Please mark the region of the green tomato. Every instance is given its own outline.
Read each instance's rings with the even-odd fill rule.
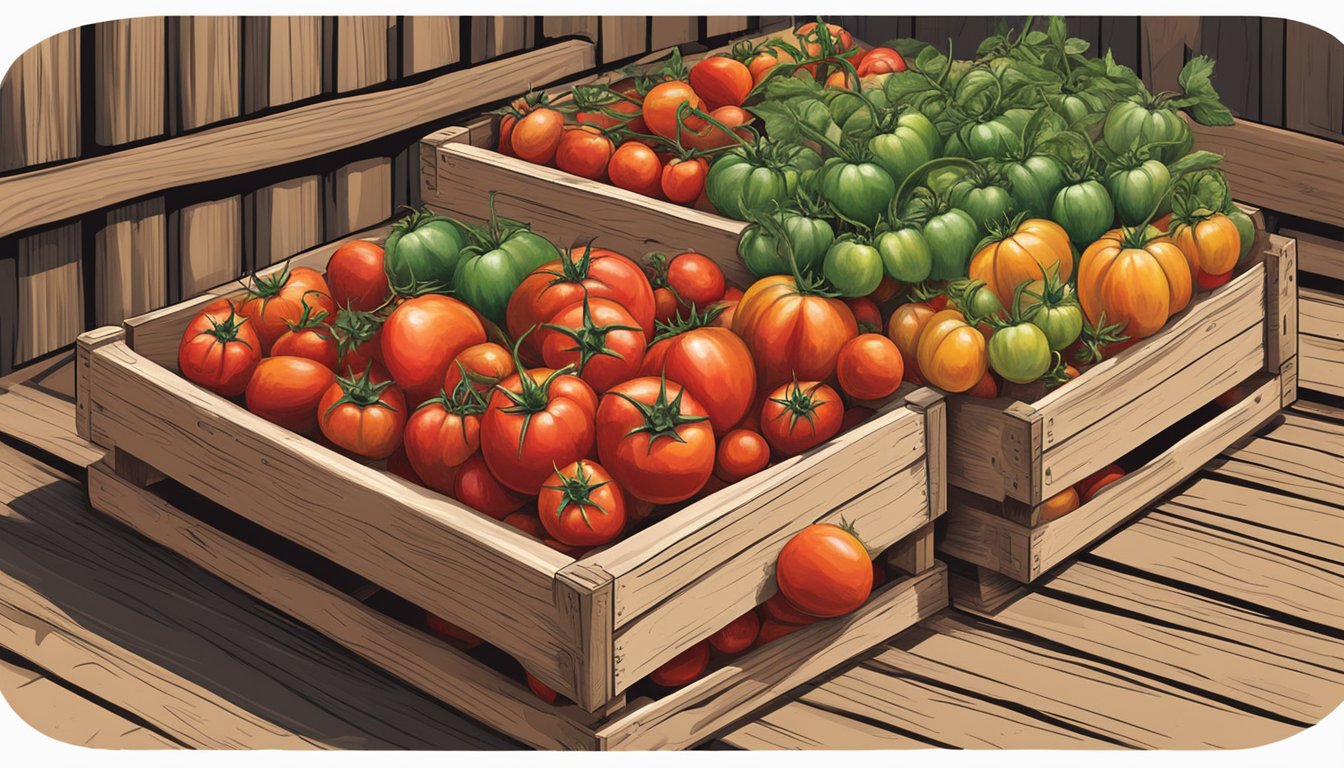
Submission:
[[[1165,165],[1157,160],[1146,160],[1134,168],[1116,170],[1109,175],[1106,185],[1116,210],[1117,218],[1122,225],[1136,226],[1152,213],[1154,220],[1170,210],[1171,176]]]
[[[916,283],[928,279],[932,268],[932,252],[926,239],[921,231],[913,227],[905,227],[897,230],[884,232],[875,238],[874,243],[881,257],[886,274],[896,280],[907,283]]]
[[[1043,331],[1032,323],[1021,323],[1017,325],[1003,327],[995,331],[988,343],[989,366],[1004,379],[1015,383],[1024,384],[1039,380],[1049,369],[1051,360],[1050,345]]]
[[[809,272],[816,274],[821,268],[823,260],[835,238],[833,229],[827,221],[794,214],[785,214],[780,222],[789,241],[799,274]],[[757,277],[773,275],[793,275],[793,270],[787,260],[787,253],[781,253],[775,236],[753,223],[744,230],[739,240],[738,253],[749,270]]]
[[[976,68],[968,71],[957,80],[954,92],[954,101],[966,114],[979,115],[987,113],[996,106],[1002,92],[1002,87],[996,74],[988,69]]]
[[[749,158],[740,150],[732,150],[714,162],[706,178],[706,192],[710,201],[721,214],[737,220],[747,220],[747,211],[768,211],[773,203],[782,203],[788,198],[789,186],[784,171],[758,163]]]
[[[923,232],[932,252],[933,262],[929,278],[935,280],[948,280],[965,276],[968,264],[975,246],[979,241],[980,237],[976,223],[964,210],[951,208],[944,212],[930,217],[924,226]]]
[[[918,168],[934,158],[934,149],[927,142],[927,137],[919,129],[906,125],[900,125],[898,120],[898,126],[893,132],[879,134],[871,138],[868,143],[868,148],[872,152],[874,161],[888,173],[898,187]],[[927,124],[927,120],[917,113],[912,113]],[[903,116],[901,122],[907,119]]]
[[[1015,209],[1015,204],[1009,191],[1002,186],[986,181],[977,181],[969,177],[965,177],[953,184],[948,192],[948,199],[951,205],[968,213],[977,225],[981,236],[987,232],[987,225],[993,222],[1002,221],[1006,215]]]
[[[1051,350],[1061,351],[1076,341],[1081,334],[1083,326],[1083,317],[1081,309],[1077,302],[1075,300],[1062,302],[1053,306],[1038,304],[1033,307],[1029,319],[1030,323],[1040,329],[1045,336]]]
[[[1051,218],[1066,230],[1072,242],[1081,249],[1085,249],[1113,226],[1115,219],[1115,209],[1108,191],[1100,182],[1091,179],[1063,187],[1055,196],[1051,210]]]
[[[384,268],[389,281],[395,292],[401,295],[415,295],[426,292],[442,292],[451,287],[464,245],[463,232],[451,218],[435,215],[424,209],[395,222],[384,245]]]
[[[937,169],[929,172],[924,180],[928,187],[941,196],[947,196],[954,184],[964,178],[967,174],[967,170],[963,167],[951,166]]]
[[[883,273],[883,260],[876,247],[865,243],[848,240],[841,240],[834,243],[827,252],[824,259],[823,272],[824,276],[841,295],[847,297],[865,296],[875,291],[881,281]]]
[[[1103,127],[1103,141],[1115,154],[1122,154],[1153,143],[1172,141],[1177,143],[1152,148],[1150,156],[1167,164],[1189,153],[1193,143],[1193,136],[1185,121],[1176,110],[1166,107],[1151,109],[1133,101],[1123,101],[1114,105],[1107,114]]]
[[[491,321],[502,327],[505,323],[505,312],[510,297],[528,274],[542,265],[560,258],[560,253],[549,241],[527,230],[515,230],[507,235],[496,247],[488,249],[470,247],[464,250],[463,257],[455,270],[453,285],[456,295]]]
[[[1021,162],[1011,162],[1003,165],[1003,171],[1008,181],[1014,203],[1017,209],[1026,212],[1030,218],[1043,218],[1049,216],[1054,198],[1064,183],[1063,171],[1058,162],[1051,157],[1042,155],[1034,155]]]
[[[1255,225],[1250,216],[1233,204],[1226,213],[1236,226],[1239,235],[1240,247],[1240,258],[1245,258],[1253,245],[1255,237]]]
[[[955,133],[948,138],[944,148],[944,155],[956,157],[967,157],[978,160],[1003,155],[1019,143],[1018,130],[1014,128],[1007,122],[998,117],[991,120],[975,124],[965,131],[965,139],[963,143],[962,132]]]
[[[1002,303],[994,292],[982,281],[976,281],[973,287],[958,299],[957,304],[969,318],[980,319],[986,319],[999,314],[1003,309]]]
[[[850,163],[833,159],[823,171],[820,180],[820,192],[838,214],[871,227],[887,210],[896,192],[896,186],[891,176],[880,166],[872,162]]]
[[[852,92],[845,91],[836,95],[830,102],[830,113],[832,120],[839,126],[843,136],[860,136],[871,135],[875,129],[875,122],[872,111],[862,97]]]

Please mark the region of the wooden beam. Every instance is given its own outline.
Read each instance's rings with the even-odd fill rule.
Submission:
[[[76,157],[79,153],[80,99],[80,51],[78,30],[70,30],[46,39],[23,53],[0,82],[0,170],[8,170]]]
[[[560,80],[595,67],[594,46],[588,42],[572,40],[467,70],[455,71],[421,83],[322,102],[247,121],[205,130],[158,143],[6,178],[8,204],[0,209],[0,237],[166,189],[220,179],[340,151],[520,93],[532,83],[541,84]]]

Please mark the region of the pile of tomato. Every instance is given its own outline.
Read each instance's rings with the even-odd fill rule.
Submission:
[[[589,242],[559,249],[519,223],[494,215],[482,226],[419,211],[395,223],[384,245],[356,240],[334,250],[324,272],[300,266],[253,278],[244,298],[212,300],[190,321],[181,338],[178,368],[191,381],[240,403],[257,416],[447,496],[576,558],[784,459],[807,452],[866,418],[903,383],[904,364],[897,345],[881,333],[882,313],[871,299],[842,299],[803,279],[772,275],[742,289],[729,285],[718,263],[699,253],[650,254],[637,260]],[[836,526],[819,526],[786,547],[778,568],[780,595],[762,630],[768,638],[809,621],[852,611],[866,599],[875,579],[871,558],[855,532]],[[714,645],[720,653],[747,648],[745,616],[728,627]]]

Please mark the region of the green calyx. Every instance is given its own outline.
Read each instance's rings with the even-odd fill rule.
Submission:
[[[250,283],[247,287],[248,297],[266,300],[278,296],[289,278],[288,264],[286,263],[280,270],[269,275],[252,274]]]
[[[463,376],[450,394],[447,390],[441,389],[439,394],[421,404],[418,408],[423,408],[434,405],[442,407],[446,412],[462,417],[484,414],[487,406],[487,401],[483,394],[472,386],[472,375],[467,371],[460,361],[456,363]]]
[[[509,414],[522,414],[524,417],[519,436],[518,452],[521,457],[527,432],[533,415],[546,409],[549,404],[549,389],[552,382],[559,377],[573,372],[574,366],[568,365],[553,371],[540,383],[536,382],[521,361],[519,351],[523,340],[537,327],[534,326],[519,336],[512,347],[512,355],[519,382],[517,393],[497,383],[494,389],[503,395],[512,405],[503,406],[502,411]]]
[[[325,310],[319,310],[314,314],[311,307],[308,303],[305,296],[300,300],[303,308],[300,318],[296,321],[286,321],[290,330],[296,333],[310,329],[321,329],[328,314]],[[326,335],[326,331],[318,331],[324,335]]]
[[[343,404],[352,404],[360,408],[382,407],[395,412],[396,408],[380,399],[382,395],[393,383],[391,379],[374,383],[371,378],[372,365],[368,365],[360,376],[343,377],[338,375],[335,380],[342,390],[342,396],[326,410],[325,415],[329,415]]]
[[[383,320],[373,312],[354,310],[348,307],[338,311],[335,321],[331,326],[331,332],[337,342],[338,357],[348,354],[373,338],[381,327]]]
[[[1103,350],[1108,345],[1128,341],[1130,337],[1122,334],[1124,326],[1120,324],[1107,324],[1104,311],[1095,325],[1085,321],[1081,337],[1082,345],[1075,357],[1076,361],[1084,365],[1091,365],[1102,361],[1104,357]]]
[[[644,422],[630,430],[625,437],[643,433],[649,434],[648,449],[651,453],[654,442],[663,437],[668,437],[684,444],[685,440],[676,430],[683,425],[706,421],[709,417],[689,415],[682,413],[681,404],[685,389],[680,389],[674,398],[668,399],[667,382],[665,375],[660,378],[659,394],[653,403],[645,403],[621,392],[614,393],[628,402],[638,410]]]
[[[1052,361],[1051,366],[1047,373],[1042,377],[1042,381],[1050,388],[1058,387],[1073,379],[1067,372],[1067,366],[1061,354],[1057,351],[1052,351]]]
[[[250,319],[245,316],[238,316],[231,306],[229,316],[222,321],[218,321],[210,315],[206,315],[206,319],[210,322],[211,328],[199,331],[199,335],[208,335],[214,337],[220,344],[239,343],[251,347],[246,341],[238,338],[238,333],[241,328]]]
[[[576,345],[561,350],[567,352],[578,352],[581,356],[576,370],[581,374],[594,356],[602,355],[623,359],[621,354],[606,345],[606,336],[615,331],[643,331],[638,326],[620,325],[615,324],[599,326],[594,324],[588,295],[585,290],[582,307],[582,322],[577,329],[549,323],[542,326],[568,337],[574,341]]]
[[[1077,304],[1076,294],[1070,289],[1067,282],[1059,278],[1059,268],[1058,263],[1054,263],[1044,270],[1044,278],[1039,291],[1025,290],[1023,294],[1031,297],[1037,301],[1029,307],[1024,314],[1029,319],[1039,311]]]
[[[580,283],[589,278],[592,260],[592,239],[585,243],[583,252],[576,258],[569,250],[560,250],[560,271],[544,270],[543,273],[554,277],[548,285],[554,285],[567,282]]]
[[[693,304],[683,312],[680,308],[674,318],[668,321],[658,321],[655,325],[655,334],[653,342],[664,340],[700,328],[709,326],[726,310],[726,305],[722,303],[716,303],[709,306],[702,312]]]
[[[783,397],[773,397],[769,400],[783,406],[789,417],[789,431],[793,430],[799,418],[805,418],[815,430],[815,412],[818,407],[828,402],[819,398],[816,392],[823,384],[818,382],[808,389],[803,389],[795,377],[790,387],[786,389]],[[781,413],[777,418],[782,417],[785,413]]]
[[[592,483],[593,475],[585,470],[586,462],[579,460],[572,476],[566,476],[559,468],[555,468],[555,475],[559,480],[558,484],[540,486],[543,488],[557,491],[560,495],[555,511],[556,518],[559,519],[567,507],[572,505],[577,508],[585,524],[591,529],[593,528],[587,509],[591,508],[604,515],[610,513],[592,498],[593,492],[609,483],[607,482]]]
[[[645,271],[653,288],[667,288],[676,294],[675,288],[668,284],[668,268],[671,260],[664,253],[658,252],[653,252],[647,255],[647,263]]]

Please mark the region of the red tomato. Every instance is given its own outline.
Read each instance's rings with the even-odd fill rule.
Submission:
[[[707,641],[701,641],[676,656],[652,672],[648,677],[652,682],[663,687],[674,688],[686,685],[701,677],[707,671],[710,653],[710,647]]]
[[[585,295],[595,298],[611,299],[624,308],[643,330],[647,339],[652,339],[655,331],[653,290],[643,270],[633,261],[613,251],[594,247],[590,244],[573,248],[560,259],[543,265],[528,275],[510,297],[506,312],[506,326],[511,337],[518,339],[530,329],[548,321],[563,309],[581,301]],[[529,359],[540,359],[540,334],[533,332],[524,339],[521,348]]]
[[[298,267],[291,270],[286,268],[268,277],[254,277],[253,284],[248,290],[248,296],[239,307],[239,313],[252,319],[253,328],[261,342],[261,353],[270,354],[272,345],[289,327],[290,323],[298,322],[302,318],[306,304],[312,313],[325,312],[327,318],[336,316],[336,306],[329,293],[327,284],[320,273],[308,267]]]
[[[801,626],[817,622],[820,618],[803,612],[793,605],[782,592],[777,592],[761,605],[767,620],[772,620],[779,623],[797,626]]]
[[[810,57],[815,57],[821,55],[821,46],[819,41],[816,22],[809,22],[797,28],[796,34],[803,43],[805,50]],[[836,47],[841,51],[847,51],[855,47],[853,38],[851,34],[838,25],[827,23],[826,27]],[[861,60],[861,53],[855,52],[848,57],[853,64]]]
[[[750,60],[747,66],[752,76],[753,82],[753,87],[760,84],[765,78],[779,63],[778,59],[774,54],[763,51],[754,55]]]
[[[878,287],[868,297],[877,304],[881,304],[891,300],[900,293],[903,287],[901,283],[884,274]]]
[[[717,108],[710,113],[711,121],[694,115],[686,119],[682,139],[683,146],[702,151],[713,150],[750,141],[754,137],[746,127],[754,119],[753,115],[740,107],[728,105]],[[723,128],[729,129],[730,133]]]
[[[871,560],[861,542],[850,532],[839,526],[828,524],[813,524],[796,534],[782,549],[777,559],[776,578],[780,592],[795,606],[806,613],[825,618],[844,615],[860,607],[869,598],[873,583],[873,572]]]
[[[752,73],[745,64],[726,55],[719,55],[702,59],[691,68],[689,75],[689,85],[711,110],[726,105],[741,106],[754,84]]]
[[[333,383],[335,376],[330,368],[307,358],[291,356],[280,356],[264,359],[258,364],[246,388],[246,402],[249,410],[267,420],[298,433],[307,433],[317,426],[318,405]]]
[[[540,107],[533,110],[518,120],[511,130],[510,141],[511,148],[518,158],[534,163],[543,165],[550,164],[554,159],[564,131],[565,119],[562,113],[546,107]]]
[[[636,141],[626,141],[614,150],[608,166],[608,178],[613,185],[623,189],[656,198],[661,194],[662,162],[653,149]]]
[[[508,113],[501,116],[498,125],[498,132],[499,138],[498,149],[501,154],[511,157],[517,157],[512,147],[512,132],[519,118],[517,114]]]
[[[404,446],[394,452],[387,460],[387,471],[417,485],[425,486],[424,482],[415,472],[406,456]]]
[[[868,297],[856,297],[844,299],[854,315],[860,334],[873,333],[881,333],[883,325],[881,313],[875,301]]]
[[[599,546],[615,540],[623,530],[626,522],[626,512],[624,495],[605,470],[594,462],[582,460],[554,472],[542,486],[538,499],[538,516],[547,533],[562,544],[585,547]]]
[[[426,611],[426,625],[430,632],[436,636],[461,650],[468,650],[480,645],[485,641],[459,626],[445,620],[433,613]]]
[[[726,279],[720,267],[714,261],[703,255],[692,252],[685,252],[674,257],[666,263],[666,273],[657,275],[653,281],[656,286],[661,282],[672,289],[679,299],[682,306],[705,308],[711,304],[722,299],[726,290]]]
[[[567,126],[555,151],[555,165],[559,169],[584,178],[598,180],[604,177],[614,149],[613,141],[596,128],[591,126]]]
[[[727,483],[735,483],[765,469],[770,459],[770,447],[759,433],[745,429],[732,429],[720,441],[716,452],[715,475]]]
[[[719,314],[710,322],[711,326],[723,328],[731,330],[732,326],[732,322],[738,302],[724,300],[711,305],[719,308]]]
[[[660,184],[663,195],[670,201],[685,205],[693,204],[703,192],[709,164],[704,158],[697,157],[684,160],[680,159],[673,159],[664,166],[661,175]]]
[[[419,404],[439,393],[453,359],[468,347],[487,342],[485,329],[477,314],[466,304],[445,296],[429,294],[409,299],[396,308],[383,324],[380,344],[384,364],[391,375],[405,391],[410,402]]]
[[[744,294],[742,290],[734,286],[729,285],[725,290],[722,300],[734,302],[740,301]]]
[[[304,312],[298,321],[290,324],[289,329],[276,340],[271,349],[271,356],[295,356],[312,360],[334,371],[338,361],[338,343],[329,325],[326,324],[327,316],[319,311],[315,316],[306,304]]]
[[[865,53],[856,68],[860,78],[872,75],[904,71],[907,67],[905,60],[898,52],[890,48],[882,47],[876,47]]]
[[[756,372],[751,355],[745,343],[729,329],[715,327],[693,328],[656,342],[645,353],[641,373],[646,376],[664,375],[683,386],[708,413],[715,434],[724,434],[743,419],[756,396]]]
[[[1195,282],[1200,290],[1209,291],[1221,286],[1229,282],[1235,270],[1231,270],[1219,275],[1212,275],[1205,272],[1201,269],[1197,273],[1195,277]]]
[[[843,416],[841,426],[841,432],[845,432],[872,417],[875,412],[871,409],[859,406],[855,406],[846,409]]]
[[[336,347],[338,362],[336,369],[338,373],[359,373],[372,366],[382,368],[381,331],[383,320],[374,313],[343,309],[337,312],[336,317],[330,328]]]
[[[748,649],[754,644],[760,628],[760,620],[754,609],[735,619],[709,637],[707,641],[712,648],[721,653],[732,655],[740,653]]]
[[[785,636],[803,628],[803,625],[784,623],[768,617],[761,625],[756,642],[758,648],[768,644],[781,637]]]
[[[575,116],[578,123],[607,128],[622,125],[632,132],[642,134],[649,134],[641,114],[642,106],[642,97],[631,80],[627,79],[607,87],[620,98],[605,106],[608,110],[618,113],[619,117],[606,114],[601,111],[580,112]]]
[[[673,322],[677,318],[680,307],[676,296],[668,287],[657,287],[653,291],[655,306],[655,322],[665,324]]]
[[[556,467],[565,466],[591,455],[594,444],[594,419],[597,408],[597,397],[589,385],[578,377],[543,368],[537,368],[513,375],[497,386],[491,397],[482,421],[481,450],[487,465],[501,483],[519,493],[534,495]]]
[[[333,301],[337,307],[346,307],[359,311],[370,312],[385,304],[390,292],[387,277],[384,271],[384,249],[378,244],[363,240],[357,240],[345,244],[334,251],[328,262],[325,276]]]
[[[199,313],[188,325],[179,344],[178,367],[184,377],[220,395],[231,397],[243,394],[262,355],[262,345],[247,318],[235,314],[230,305],[215,302],[214,309]]]
[[[600,461],[626,493],[639,499],[660,504],[670,504],[690,498],[703,487],[712,474],[715,458],[714,436],[706,411],[694,397],[675,382],[653,377],[642,377],[617,385],[602,397],[597,412],[597,448]]]
[[[560,311],[543,328],[540,335],[542,356],[547,367],[558,369],[572,364],[576,373],[599,394],[638,375],[645,353],[647,338],[635,319],[618,303],[612,300],[585,296],[582,300]]]
[[[449,394],[445,392],[421,405],[411,416],[406,425],[404,435],[404,448],[411,466],[428,487],[445,494],[452,494],[459,467],[478,451],[480,442],[480,415],[484,410],[484,398],[463,386]]]
[[[844,407],[839,395],[830,387],[820,382],[793,382],[776,388],[770,394],[764,405],[761,416],[762,434],[777,455],[787,457],[802,453],[828,440],[839,432],[842,423]]]
[[[444,392],[453,393],[465,376],[474,390],[483,393],[489,392],[496,384],[516,372],[511,352],[500,345],[492,342],[487,342],[468,347],[456,356],[448,368],[443,385]]]
[[[492,518],[500,520],[523,507],[529,500],[526,496],[515,492],[504,486],[489,469],[481,454],[475,453],[458,467],[453,482],[453,491],[452,496],[462,503]]]
[[[999,393],[999,383],[992,371],[987,371],[978,383],[965,393],[973,397],[988,399],[993,399],[998,397]]]
[[[558,692],[548,686],[535,677],[530,673],[525,671],[526,679],[529,689],[539,698],[544,702],[551,705],[555,705],[559,698]]]
[[[847,342],[841,349],[836,368],[837,377],[842,390],[849,396],[858,400],[877,400],[892,395],[901,384],[904,368],[901,354],[895,343],[881,333],[864,333]]]
[[[875,591],[881,586],[887,583],[888,579],[888,574],[877,561],[873,561],[872,565],[873,573],[873,590]]]
[[[538,516],[525,511],[519,511],[508,514],[501,521],[537,539],[543,539],[545,535]]]
[[[733,329],[746,343],[756,361],[759,384],[764,387],[778,386],[795,378],[806,380],[827,380],[833,376],[840,348],[857,334],[857,323],[848,306],[841,300],[820,295],[798,284],[794,276],[769,276],[756,281],[746,292],[735,310]]]
[[[318,403],[318,424],[324,436],[336,446],[357,455],[372,459],[388,458],[401,444],[403,431],[407,417],[406,400],[401,390],[390,380],[375,382],[368,372],[358,377],[337,377]]]
[[[700,108],[702,102],[694,89],[688,83],[681,81],[668,81],[656,85],[645,95],[642,108],[642,115],[650,132],[663,138],[674,139],[678,132],[678,116],[683,104],[688,104],[690,108]],[[680,114],[684,118],[686,111]]]
[[[1101,489],[1123,477],[1125,473],[1124,469],[1117,464],[1112,464],[1080,481],[1076,486],[1077,492],[1082,504],[1092,500]]]

